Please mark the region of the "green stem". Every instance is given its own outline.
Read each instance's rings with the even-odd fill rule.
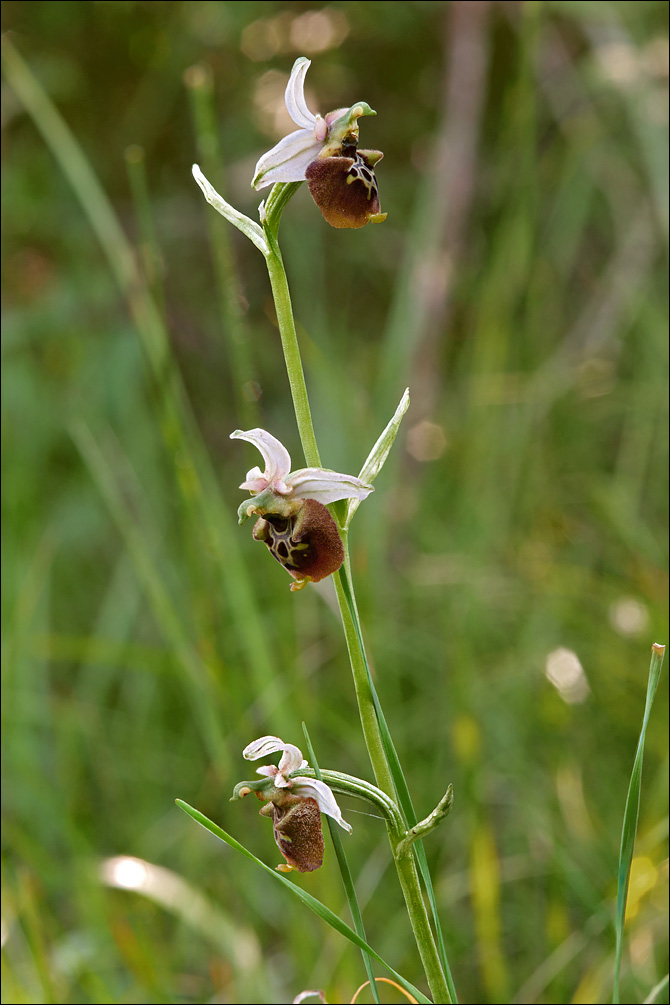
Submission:
[[[266,212],[265,233],[269,249],[265,256],[273,294],[281,340],[299,433],[308,466],[321,466],[294,320],[288,282],[277,240],[277,233],[281,211],[297,187],[292,185],[276,185],[268,201]],[[384,750],[365,664],[354,622],[346,600],[339,572],[334,577],[339,606],[353,673],[356,693],[365,740],[378,786],[390,795],[395,793],[392,777]],[[343,543],[347,554],[347,533],[342,531]]]
[[[287,279],[277,238],[281,212],[299,185],[293,184],[274,186],[265,208],[264,230],[268,248],[265,253],[297,424],[306,461],[309,466],[321,466],[296,331]],[[394,799],[396,792],[393,777],[383,742],[362,641],[362,633],[349,573],[347,532],[340,527],[346,557],[343,567],[333,577],[348,650],[364,737],[378,787]],[[414,855],[397,854],[398,834],[387,824],[392,851],[414,935],[434,1003],[451,1003],[453,999],[449,991],[424,900]],[[353,603],[348,602],[343,576],[347,576],[349,594]]]
[[[451,995],[446,981],[424,899],[422,894],[418,872],[414,857],[411,855],[406,857],[394,856],[397,871],[415,939],[426,977],[434,1003],[444,1003],[450,1005],[454,1000]]]
[[[338,571],[333,578],[352,671],[356,696],[365,740],[377,785],[390,796],[395,797],[395,786],[385,752],[364,656],[359,638],[360,626],[355,624],[354,617],[347,602],[342,579],[342,572]],[[348,541],[348,532],[341,532],[345,553],[345,567],[349,566]],[[351,577],[349,581],[351,588]]]
[[[265,257],[274,300],[278,324],[298,429],[307,465],[313,467],[321,467],[320,457],[315,435],[296,330],[287,278],[277,237],[281,214],[286,204],[299,187],[301,183],[275,184],[267,201],[264,229],[268,247]]]
[[[274,235],[267,231],[269,250],[266,259],[276,310],[278,324],[298,429],[307,465],[311,467],[321,467],[321,462],[315,435],[293,315],[287,279],[280,250]]]

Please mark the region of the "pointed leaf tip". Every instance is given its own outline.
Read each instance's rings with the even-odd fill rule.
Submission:
[[[409,388],[406,388],[393,416],[374,445],[363,466],[359,475],[360,480],[367,484],[371,484],[380,472],[388,456],[399,429],[403,417],[409,407],[410,401]],[[346,530],[359,504],[360,500],[353,498],[349,500],[344,526]]]

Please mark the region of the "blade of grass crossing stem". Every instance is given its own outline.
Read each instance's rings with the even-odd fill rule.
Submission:
[[[665,650],[665,645],[653,644],[644,714],[630,781],[624,814],[619,861],[616,924],[616,943],[613,1002],[618,1005],[620,992],[619,984],[625,920],[625,911],[639,814],[644,746],[647,727],[662,667]]]
[[[418,822],[409,791],[379,700],[370,671],[360,628],[357,610],[350,583],[344,566],[339,571],[343,588],[357,636],[366,671],[380,730],[382,740],[401,807],[409,826],[413,826]],[[413,849],[424,882],[432,913],[440,956],[450,994],[454,1003],[458,1001],[451,971],[447,957],[445,944],[423,842],[419,839],[413,843]]]
[[[341,838],[338,832],[338,826],[330,817],[326,816],[328,826],[350,911],[357,934],[366,941],[365,931],[353,880]],[[375,1002],[379,1004],[379,996],[371,960],[367,952],[363,951],[362,956],[371,991]],[[313,766],[317,779],[322,780],[321,773],[306,725],[302,724],[306,743],[309,763]]]
[[[269,867],[254,855],[240,843],[198,811],[182,800],[177,798],[176,805],[212,834],[255,863],[287,889],[319,917],[355,945],[377,961],[407,990],[423,1005],[431,1005],[430,1000],[397,972],[351,928],[327,907],[311,895],[288,879],[281,873]]]

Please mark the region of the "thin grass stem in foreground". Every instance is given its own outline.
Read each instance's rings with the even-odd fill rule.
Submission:
[[[653,644],[643,719],[629,785],[623,821],[619,860],[616,920],[615,924],[616,942],[613,999],[614,1005],[620,1005],[620,976],[625,920],[626,904],[639,815],[644,748],[647,728],[656,691],[661,673],[665,650],[665,645]]]

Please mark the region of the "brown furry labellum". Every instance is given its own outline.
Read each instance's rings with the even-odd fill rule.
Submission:
[[[336,524],[325,506],[313,499],[302,500],[294,513],[288,516],[266,512],[257,521],[253,530],[253,537],[265,543],[272,554],[296,581],[292,586],[292,590],[299,589],[307,582],[318,582],[339,569],[344,559],[344,550]]]
[[[381,213],[378,187],[373,165],[381,159],[382,155],[379,151],[357,151],[354,146],[344,146],[342,155],[318,158],[309,164],[305,173],[311,195],[325,219],[332,226],[339,229],[349,228],[358,229],[370,222],[382,222],[387,216]]]
[[[281,801],[268,803],[260,811],[260,815],[271,817],[275,840],[289,867],[299,872],[308,872],[317,869],[323,864],[324,846],[321,822],[321,814],[316,798],[287,794],[281,796]]]

